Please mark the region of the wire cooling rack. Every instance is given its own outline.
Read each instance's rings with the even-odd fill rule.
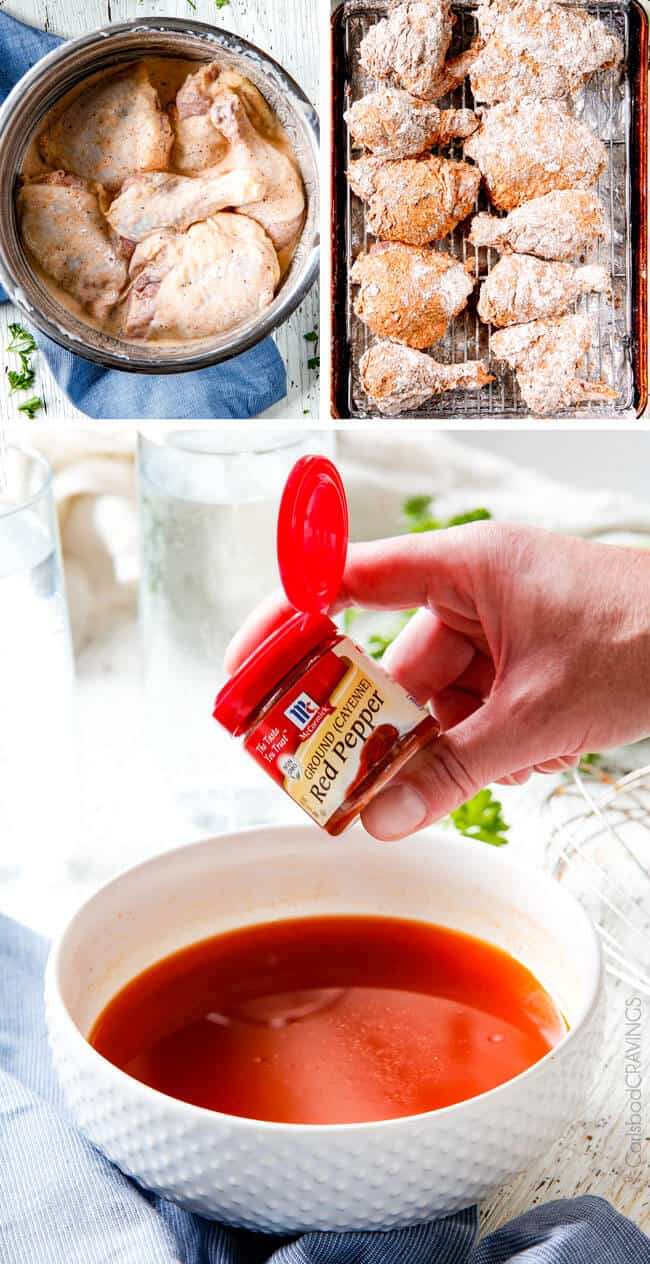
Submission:
[[[577,769],[571,780],[555,789],[546,801],[552,821],[547,858],[554,876],[573,891],[597,925],[601,937],[606,965],[610,973],[650,997],[650,765],[618,776],[604,764]]]
[[[603,295],[583,295],[573,308],[594,318],[596,332],[583,377],[607,382],[617,390],[616,401],[605,403],[590,402],[566,415],[589,418],[631,413],[643,384],[635,383],[635,278],[641,265],[634,229],[637,177],[634,147],[633,105],[638,105],[633,77],[638,40],[636,6],[616,0],[582,6],[620,36],[625,49],[625,71],[600,71],[575,96],[573,113],[604,141],[609,159],[597,187],[607,220],[607,239],[573,262],[604,263],[612,277],[612,300]],[[335,247],[343,256],[344,279],[340,297],[345,300],[345,320],[334,318],[335,411],[352,418],[374,415],[359,380],[359,360],[375,338],[353,311],[354,289],[348,281],[354,258],[372,244],[362,203],[344,182],[344,170],[359,151],[354,150],[342,115],[344,107],[380,85],[360,69],[359,48],[366,33],[387,11],[385,0],[344,0],[334,31]],[[502,364],[490,364],[498,379],[479,392],[457,391],[431,399],[415,413],[415,417],[512,418],[529,415],[518,388],[514,372]],[[479,319],[476,310],[478,283],[466,310],[452,322],[445,337],[434,347],[435,357],[449,363],[491,358],[491,332]],[[464,224],[435,246],[465,263],[471,260],[478,282],[485,279],[500,256],[495,249],[475,248],[467,243],[468,225]],[[452,52],[468,48],[477,33],[474,0],[458,0],[452,7],[456,19]],[[440,103],[446,107],[473,107],[469,79]],[[480,189],[475,210],[491,209],[484,190]],[[463,159],[462,142],[445,150],[449,157]]]

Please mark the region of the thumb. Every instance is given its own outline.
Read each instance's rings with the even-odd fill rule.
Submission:
[[[362,813],[362,823],[370,834],[381,840],[400,839],[445,816],[475,795],[482,787],[527,765],[525,733],[518,732],[505,711],[502,700],[495,694],[464,721],[423,748],[397,773],[395,778],[371,802]]]

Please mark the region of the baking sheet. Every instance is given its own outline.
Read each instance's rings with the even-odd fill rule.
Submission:
[[[597,323],[594,342],[582,377],[605,380],[619,392],[615,402],[586,404],[558,415],[574,418],[632,418],[644,409],[647,396],[647,16],[635,2],[624,4],[620,0],[584,6],[620,36],[625,48],[624,72],[600,71],[574,96],[574,114],[600,136],[608,151],[608,164],[596,187],[606,212],[608,238],[583,256],[580,261],[605,264],[611,272],[613,296],[584,295],[574,305],[575,310],[589,313]],[[353,261],[373,240],[366,228],[364,205],[350,191],[345,174],[353,152],[343,115],[349,103],[380,85],[360,70],[358,52],[365,32],[387,12],[387,3],[370,0],[345,0],[333,16],[333,277],[332,410],[335,417],[358,418],[377,416],[360,386],[358,365],[362,355],[377,338],[354,314],[349,274]],[[479,392],[456,391],[431,399],[413,415],[419,418],[491,420],[532,417],[523,402],[512,370],[496,361],[490,366],[497,379]],[[490,329],[477,317],[478,284],[467,306],[433,350],[437,359],[452,363],[479,358],[490,360]],[[468,222],[435,246],[463,261],[473,260],[479,282],[485,278],[500,256],[494,249],[477,249],[467,243]],[[452,51],[468,48],[476,33],[475,4],[467,0],[452,5],[456,20]],[[469,79],[440,103],[446,107],[473,107]],[[463,158],[461,142],[444,150],[452,158]],[[490,208],[485,192],[481,188],[475,210]]]

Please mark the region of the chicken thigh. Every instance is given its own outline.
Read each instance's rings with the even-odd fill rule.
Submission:
[[[481,287],[477,311],[483,321],[500,327],[521,324],[541,318],[560,315],[568,310],[571,305],[581,294],[590,292],[609,293],[611,286],[607,270],[599,265],[574,268],[569,263],[545,261],[525,255],[503,255]]]
[[[420,100],[399,89],[385,88],[369,94],[352,104],[345,116],[353,140],[358,146],[367,148],[380,158],[395,159],[416,156],[437,144],[446,145],[455,137],[468,137],[479,124],[478,116],[468,109],[441,110],[433,103]]]
[[[427,248],[416,248],[405,245],[381,243],[374,246],[369,253],[359,255],[351,270],[351,281],[360,286],[354,305],[356,314],[375,332],[419,348],[431,346],[443,336],[450,322],[465,306],[474,284],[464,267],[449,255]]]
[[[382,341],[370,348],[362,357],[360,363],[360,377],[363,388],[380,413],[391,416],[415,410],[433,396],[458,388],[477,390],[494,380],[481,361],[468,361],[458,364],[443,364],[420,352],[390,341]]]
[[[209,114],[215,99],[224,89],[235,91],[242,101],[254,127],[268,139],[273,139],[278,134],[278,126],[272,112],[261,94],[249,79],[213,61],[187,76],[178,92],[170,113],[174,130],[173,165],[176,171],[186,175],[197,175],[217,164],[227,155],[227,140],[215,127]]]
[[[109,190],[116,190],[130,174],[164,169],[168,161],[173,139],[169,118],[161,109],[157,93],[151,84],[145,67],[139,65],[105,79],[98,80],[79,94],[53,122],[47,124],[39,137],[38,145],[42,157],[49,166],[63,169],[85,179],[99,182]]]
[[[263,196],[266,187],[258,172],[241,168],[224,174],[207,172],[194,178],[158,172],[132,177],[125,181],[119,196],[112,202],[107,212],[107,219],[118,234],[129,241],[138,242],[153,232],[166,228],[183,229],[224,209],[248,203]]]
[[[561,98],[574,91],[596,71],[617,66],[623,55],[621,40],[598,19],[579,9],[572,10],[547,0],[483,0],[477,11],[480,36],[484,42],[470,69],[472,91],[476,101],[491,104],[503,101],[515,101],[525,96],[544,98]]]
[[[150,235],[136,247],[130,266],[132,281],[124,325],[127,336],[155,339],[199,339],[220,333],[255,317],[271,303],[280,277],[280,269],[274,246],[265,232],[256,222],[245,216],[224,212],[192,226],[182,233],[170,230]]]
[[[101,190],[76,177],[57,172],[23,186],[18,193],[17,205],[23,241],[42,270],[98,319],[104,318],[117,303],[127,283],[127,262],[118,239],[113,239],[100,207]]]
[[[415,96],[433,101],[445,95],[466,76],[474,52],[460,54],[457,58],[446,60],[452,33],[453,21],[450,0],[394,0],[387,17],[372,26],[361,43],[360,62],[362,68],[368,75],[381,80],[391,80]]]
[[[367,205],[367,223],[371,232],[380,239],[423,245],[446,236],[469,214],[474,205],[480,181],[478,168],[431,154],[422,158],[385,161],[375,156],[365,156],[351,162],[348,175],[352,189]]]
[[[485,114],[480,127],[464,144],[465,154],[475,160],[485,180],[491,200],[500,209],[511,210],[526,201],[557,189],[592,186],[605,168],[607,157],[604,145],[586,126],[569,115],[561,103],[527,98],[519,102],[496,105]]]
[[[526,202],[503,218],[482,214],[477,215],[472,222],[468,240],[471,244],[537,256],[544,259],[567,259],[589,248],[606,235],[604,209],[597,196],[591,190],[568,189],[554,191]]]
[[[592,345],[595,335],[595,324],[589,317],[571,314],[554,319],[541,320],[504,329],[494,334],[491,341],[492,353],[496,359],[505,361],[516,371],[518,383],[524,400],[533,414],[546,415],[587,400],[603,401],[615,399],[618,394],[603,382],[589,382],[580,378],[577,371]]]

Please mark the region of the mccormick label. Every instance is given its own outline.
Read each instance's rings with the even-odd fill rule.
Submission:
[[[365,652],[345,637],[319,659],[292,689],[286,692],[244,740],[247,751],[320,826],[325,825],[372,768],[397,741],[418,726],[427,713],[375,663],[370,664]]]

